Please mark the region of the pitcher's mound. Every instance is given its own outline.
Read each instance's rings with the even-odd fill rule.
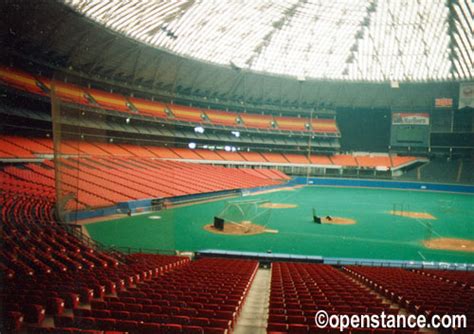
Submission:
[[[204,226],[205,230],[212,233],[228,235],[255,235],[265,233],[279,233],[275,230],[266,229],[264,226],[260,225],[253,224],[249,221],[244,221],[238,224],[236,223],[225,222],[223,230],[218,230],[214,228],[213,224],[209,224]]]
[[[298,206],[295,204],[277,203],[274,203],[268,202],[269,203],[264,203],[258,206],[261,208],[265,208],[280,209],[296,208]]]
[[[423,242],[424,246],[429,249],[446,250],[455,251],[474,252],[474,240],[461,239],[453,238],[437,238],[435,239],[427,240]]]
[[[331,216],[330,218],[326,217],[321,217],[321,220],[322,224],[344,225],[351,225],[356,224],[356,221],[353,219],[342,217],[335,217]]]
[[[423,212],[419,212],[399,211],[393,211],[393,210],[389,212],[390,214],[399,216],[412,218],[425,219],[429,219],[434,220],[437,218],[428,213]]]

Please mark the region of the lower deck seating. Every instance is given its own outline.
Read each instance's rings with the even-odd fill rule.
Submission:
[[[331,266],[327,265],[300,263],[273,263],[268,323],[267,332],[290,333],[328,333],[329,329],[320,329],[315,325],[314,317],[317,310],[324,310],[331,314],[359,314],[380,313],[384,310],[386,314],[398,314],[399,309],[385,302],[381,298],[355,282],[347,275]]]
[[[42,198],[37,195],[12,197],[10,193],[3,192],[0,196],[2,245],[0,252],[0,268],[2,276],[2,284],[0,294],[1,313],[0,330],[4,332],[12,332],[28,327],[30,332],[57,332],[57,329],[44,329],[43,323],[46,317],[61,317],[68,309],[72,310],[96,300],[103,300],[106,295],[120,293],[134,288],[143,281],[149,281],[169,271],[188,263],[189,259],[176,256],[169,256],[137,254],[121,257],[98,250],[72,235],[54,221],[53,204],[48,198]],[[82,329],[101,329],[81,326],[77,323],[71,328]]]
[[[169,197],[229,190],[276,185],[289,178],[281,172],[265,170],[255,173],[248,173],[240,169],[229,168],[181,162],[160,160],[143,157],[105,157],[70,158],[61,160],[59,169],[61,176],[61,192],[65,197],[72,194],[66,208],[73,210],[79,210],[89,208],[112,206],[116,203],[147,198]],[[0,179],[5,186],[5,190],[15,193],[22,193],[37,194],[48,197],[53,200],[55,196],[55,166],[51,160],[45,160],[41,163],[29,163],[16,167],[5,167],[3,172],[0,171]]]
[[[426,275],[430,277],[460,286],[466,288],[474,289],[474,272],[457,271],[447,270],[436,270],[433,269],[429,270],[414,270],[422,275]]]
[[[439,279],[429,271],[412,271],[396,268],[378,268],[366,267],[348,266],[343,269],[351,275],[366,285],[377,291],[382,295],[405,308],[410,312],[414,314],[424,314],[429,318],[436,314],[440,315],[449,314],[462,314],[466,315],[467,319],[468,328],[458,333],[474,333],[474,289],[467,285],[460,285],[449,282],[445,279]],[[468,273],[458,273],[446,274],[439,275],[450,275],[462,277],[465,280],[472,276]],[[446,330],[446,334],[452,331]]]

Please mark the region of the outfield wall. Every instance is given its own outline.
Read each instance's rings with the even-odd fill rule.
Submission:
[[[397,181],[379,180],[357,179],[329,178],[319,178],[315,177],[311,178],[301,177],[296,177],[290,183],[293,185],[313,185],[320,186],[343,187],[351,187],[374,188],[407,190],[426,191],[461,193],[474,194],[474,186],[469,185],[442,184],[422,182],[405,182]]]
[[[163,198],[173,205],[176,205],[201,201],[217,199],[228,196],[237,196],[248,193],[249,194],[256,192],[300,185],[339,187],[352,187],[386,189],[424,191],[446,192],[455,193],[474,194],[474,186],[468,185],[441,184],[421,182],[406,182],[382,180],[356,179],[330,178],[321,178],[315,177],[311,178],[301,177],[297,177],[288,182],[277,185],[247,189],[239,189],[210,193],[204,193],[181,196],[173,198]],[[121,213],[124,214],[129,210],[133,213],[138,212],[137,209],[151,206],[152,199],[141,200],[119,203],[115,206],[87,211],[75,212],[68,214],[69,221],[73,221]]]
[[[435,262],[433,261],[410,261],[388,260],[367,259],[347,258],[336,258],[316,256],[311,256],[277,253],[247,252],[233,251],[229,251],[214,249],[207,249],[196,252],[196,258],[209,256],[211,257],[240,258],[256,260],[262,263],[267,264],[279,261],[284,261],[314,263],[320,263],[339,266],[350,265],[354,265],[378,267],[387,267],[411,269],[434,269],[447,270],[474,271],[474,264],[462,263]]]

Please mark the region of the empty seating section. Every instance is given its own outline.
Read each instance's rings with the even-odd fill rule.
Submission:
[[[233,328],[236,317],[240,310],[258,266],[257,261],[217,259],[201,259],[167,272],[158,279],[139,283],[136,288],[118,292],[116,297],[105,297],[103,301],[92,301],[90,310],[78,308],[74,312],[74,317],[93,317],[97,323],[99,319],[109,319],[107,326],[114,322],[116,327],[121,320],[127,320],[131,331],[141,328],[149,328],[145,333],[157,333],[161,331],[167,333],[171,323],[175,330],[171,333],[225,333]],[[191,327],[202,328],[199,330],[191,331]]]
[[[282,172],[277,170],[269,169],[261,169],[255,168],[257,169],[242,168],[241,170],[252,175],[254,175],[258,177],[262,177],[275,180],[290,180],[291,178]]]
[[[394,155],[390,156],[390,157],[392,161],[392,166],[395,167],[401,166],[408,163],[413,161],[413,157],[405,156],[392,156]]]
[[[125,149],[120,146],[115,144],[105,143],[93,143],[101,149],[106,152],[107,155],[114,156],[130,156],[131,152]]]
[[[200,156],[200,159],[207,160],[224,160],[217,152],[209,150],[199,149],[198,150],[194,150],[194,152]]]
[[[243,124],[242,125],[249,128],[256,128],[267,129],[271,128],[271,125],[273,121],[273,117],[271,116],[261,115],[251,114],[241,113],[240,115],[239,113],[240,119],[241,119]]]
[[[90,101],[87,99],[86,94],[80,87],[71,84],[67,84],[62,82],[55,82],[55,91],[57,96],[63,101],[73,103],[86,105],[90,105]],[[51,90],[51,82],[47,81],[44,81],[46,86]]]
[[[266,173],[270,172],[277,176],[275,177],[280,180],[291,180],[291,177],[287,175],[281,171],[272,169],[266,169],[264,170]]]
[[[334,119],[313,119],[311,123],[312,128],[313,132],[322,133],[338,133],[339,131],[337,127],[336,122]]]
[[[31,152],[26,154],[51,154],[52,150],[48,147],[32,139],[23,137],[13,136],[2,136],[1,139],[3,141],[9,142],[10,144],[18,146],[25,150]],[[22,154],[17,154],[16,157],[22,157]]]
[[[471,333],[474,329],[474,290],[468,286],[455,284],[448,282],[449,278],[438,279],[435,274],[430,274],[428,270],[424,271],[410,271],[402,269],[347,266],[344,270],[354,277],[392,301],[399,304],[413,314],[425,314],[428,318],[435,314],[441,315],[448,314],[466,314],[469,328],[464,332]],[[443,274],[464,277],[465,280],[473,277],[470,273],[462,273],[457,274],[453,272],[453,274]]]
[[[307,156],[300,154],[285,154],[286,159],[291,163],[296,164],[309,164],[309,162],[307,158]]]
[[[236,113],[222,111],[210,110],[206,110],[206,114],[210,122],[215,124],[234,127],[237,125],[236,121],[237,117],[238,117]]]
[[[250,162],[268,162],[265,158],[264,156],[257,152],[240,152],[239,154],[246,160]]]
[[[103,155],[108,154],[98,146],[92,143],[83,141],[68,141],[66,142],[61,142],[59,146],[62,154],[66,154],[75,155],[79,154],[96,155]]]
[[[162,118],[166,118],[167,116],[166,112],[165,111],[166,105],[158,102],[150,101],[142,99],[130,97],[129,100],[132,104],[140,113],[154,117]]]
[[[283,154],[277,153],[261,153],[261,154],[268,162],[279,163],[288,163],[288,161]]]
[[[6,67],[0,66],[0,80],[4,82],[9,85],[22,90],[25,90],[31,93],[45,95],[45,92],[38,86],[35,78],[31,75],[24,72],[14,70]]]
[[[87,89],[86,92],[102,107],[107,109],[119,111],[124,112],[131,112],[127,105],[127,100],[122,96],[118,94],[114,94],[94,89]]]
[[[331,266],[303,263],[277,263],[272,263],[272,275],[268,323],[267,332],[302,333],[325,333],[315,326],[314,316],[317,310],[324,310],[330,314],[361,314],[380,313],[384,311],[388,314],[398,314],[399,309],[384,302],[382,298],[372,293],[364,287],[356,283],[347,275]]]
[[[173,148],[172,151],[181,158],[184,159],[199,160],[203,159],[201,157],[192,150],[181,148]]]
[[[218,153],[224,160],[231,161],[246,161],[246,160],[242,155],[237,152],[231,152],[221,151],[217,151],[217,155]]]
[[[331,161],[329,157],[327,156],[323,156],[313,155],[309,157],[309,158],[312,164],[323,165],[331,165]]]
[[[56,333],[68,328],[103,331],[111,330],[134,333],[226,333],[231,331],[258,266],[257,261],[216,259],[205,259],[192,262],[183,257],[142,254],[127,255],[120,261],[113,256],[90,248],[55,224],[46,222],[41,223],[25,222],[23,215],[13,219],[22,219],[25,223],[12,222],[10,215],[18,211],[2,196],[2,210],[4,245],[0,253],[0,268],[5,274],[2,287],[2,324],[6,324],[8,332],[28,328],[28,332],[39,333],[49,332]],[[55,319],[43,325],[46,316]],[[20,211],[29,209],[23,206]]]
[[[160,158],[179,159],[180,159],[180,156],[177,154],[171,149],[166,147],[161,147],[149,146],[146,148],[156,156]]]
[[[129,153],[129,155],[141,157],[154,157],[154,154],[147,149],[146,147],[137,145],[127,144],[120,144],[118,145]]]
[[[144,146],[129,144],[118,144],[97,142],[75,141],[69,140],[61,143],[60,149],[63,154],[74,155],[147,157],[154,158],[173,159],[241,161],[286,164],[308,164],[308,158],[303,154],[281,153],[237,152],[215,151],[200,149],[194,150],[182,148],[174,148],[151,146]],[[373,168],[382,167],[396,167],[417,161],[417,157],[412,157],[380,155],[348,155],[338,154],[330,156],[313,154],[309,157],[312,164],[332,166]],[[51,140],[46,138],[26,138],[14,136],[2,136],[0,140],[0,157],[7,158],[29,158],[53,153],[53,145]]]
[[[470,288],[474,288],[474,272],[455,271],[443,270],[436,270],[414,270],[422,275],[426,275],[430,277],[451,283],[457,285],[461,287]]]
[[[148,198],[163,197],[170,197],[208,192],[273,185],[288,177],[282,173],[263,172],[256,175],[250,175],[243,170],[203,165],[188,164],[181,162],[163,161],[144,158],[118,158],[103,157],[82,159],[72,158],[62,160],[60,169],[61,173],[61,193],[72,198],[67,204],[67,208],[77,210],[88,208],[110,206],[115,203]],[[46,196],[53,201],[55,194],[55,172],[53,162],[46,160],[41,163],[28,163],[18,167],[9,166],[4,168],[0,175],[4,191],[21,194],[39,195]],[[215,178],[222,173],[225,177]]]
[[[278,129],[292,131],[307,131],[307,126],[309,126],[309,121],[308,119],[296,118],[276,117],[274,117],[278,127]]]
[[[308,164],[308,158],[303,154],[281,153],[238,152],[214,151],[201,149],[193,150],[185,148],[173,148],[153,146],[145,146],[129,144],[119,144],[68,140],[61,142],[60,149],[63,154],[72,155],[143,157],[171,159],[214,160],[241,161],[286,164]],[[332,156],[313,154],[310,157],[311,164],[347,167],[362,167],[366,168],[387,167],[396,167],[417,161],[417,157],[412,157],[380,155],[359,155],[337,154]],[[0,158],[29,158],[53,153],[53,144],[51,140],[46,138],[26,138],[14,136],[2,136],[0,140]]]
[[[372,156],[368,155],[369,156],[355,156],[355,160],[356,159],[359,166],[370,167],[374,168],[379,167],[390,167],[392,164],[389,156],[380,156],[376,155]]]
[[[3,138],[0,138],[0,154],[9,157],[22,157],[29,158],[34,157],[34,156],[31,151],[22,147],[14,142],[11,141]]]
[[[219,110],[203,110],[191,107],[176,105],[167,106],[163,103],[132,97],[128,98],[117,93],[110,93],[102,90],[85,88],[72,84],[56,81],[54,83],[57,96],[63,101],[127,113],[137,113],[153,117],[172,119],[195,123],[207,122],[213,124],[234,127],[243,127],[254,129],[291,131],[339,134],[335,120],[324,119],[312,120],[311,127],[307,127],[310,123],[309,118],[282,116],[274,118],[269,115],[264,115],[218,111]],[[25,72],[2,66],[0,70],[0,81],[9,86],[35,94],[46,95],[41,86],[51,90],[53,82],[47,78],[34,76]],[[241,123],[237,123],[237,119],[241,119]],[[168,107],[169,112],[165,112]]]
[[[231,332],[257,270],[259,262],[248,260],[204,259],[191,262],[185,257],[144,254],[117,255],[104,252],[87,245],[54,222],[52,199],[34,194],[13,196],[5,191],[0,194],[2,246],[0,250],[0,269],[2,273],[2,290],[0,295],[2,307],[0,327],[2,332],[61,333],[101,333],[105,331],[136,333],[226,333]],[[1,177],[9,177],[3,171]]]
[[[172,256],[134,254],[125,258],[127,263],[121,263],[111,255],[90,248],[61,228],[51,223],[31,224],[6,223],[2,228],[5,243],[0,256],[1,269],[9,273],[2,285],[2,303],[10,331],[25,325],[33,332],[40,331],[46,316],[55,317],[54,322],[49,322],[49,326],[61,327],[64,323],[63,318],[64,314],[70,314],[73,309],[75,315],[79,306],[103,300],[106,295],[120,293],[134,289],[142,282],[149,282],[168,271],[188,263],[189,259]],[[71,317],[72,323],[66,327],[103,330],[100,323],[83,323],[79,317]],[[21,314],[24,321],[8,321],[10,312]]]
[[[336,165],[347,167],[357,167],[358,165],[358,163],[354,156],[350,155],[333,155],[335,156],[331,156],[331,160],[335,166]]]
[[[204,115],[202,111],[196,108],[193,108],[176,105],[170,105],[168,106],[171,111],[176,119],[191,122],[200,123],[204,121],[205,119]]]

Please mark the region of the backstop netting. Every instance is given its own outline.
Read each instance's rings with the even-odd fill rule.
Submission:
[[[233,200],[231,201],[227,201],[224,208],[216,217],[223,218],[225,223],[241,224],[245,224],[249,223],[257,225],[266,226],[270,220],[271,214],[271,202],[267,200]]]

